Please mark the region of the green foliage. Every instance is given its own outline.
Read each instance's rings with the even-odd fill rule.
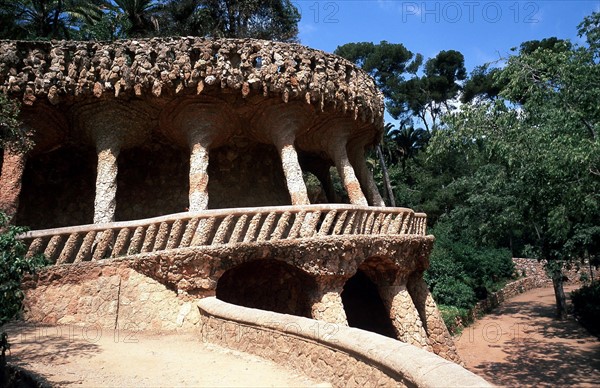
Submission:
[[[600,225],[597,216],[600,212],[600,145],[597,134],[600,121],[600,107],[596,101],[600,91],[600,67],[597,62],[598,50],[592,46],[580,47],[559,39],[551,38],[522,44],[520,53],[507,58],[507,65],[493,77],[503,86],[498,99],[463,106],[459,113],[446,117],[447,129],[436,133],[429,144],[428,153],[432,159],[446,158],[453,153],[463,155],[468,168],[447,185],[455,191],[453,210],[444,212],[452,219],[460,220],[459,228],[464,236],[477,244],[511,248],[515,255],[521,255],[526,250],[535,257],[549,260],[548,268],[555,283],[559,315],[564,316],[565,307],[562,289],[562,267],[587,255],[593,257],[599,254]],[[598,24],[588,23],[583,30],[594,40]]]
[[[503,86],[498,82],[497,77],[501,70],[498,68],[491,68],[487,65],[483,65],[481,66],[477,66],[471,73],[469,78],[465,81],[461,97],[461,102],[466,103],[473,101],[477,97],[492,100],[497,98]]]
[[[19,118],[20,110],[20,103],[16,100],[8,98],[5,94],[0,93],[0,149],[10,147],[15,150],[27,151],[31,148],[33,144],[29,135],[24,129]]]
[[[21,311],[24,295],[21,289],[21,283],[23,275],[27,273],[34,273],[37,269],[45,264],[45,259],[40,254],[31,258],[25,258],[26,248],[22,241],[17,240],[16,236],[26,231],[27,228],[11,226],[8,225],[8,219],[4,213],[0,212],[0,326],[17,317]],[[1,333],[0,340],[0,368],[5,364],[5,353],[10,347],[5,333]]]
[[[387,105],[390,115],[396,119],[401,118],[408,119],[411,115],[419,118],[427,130],[437,130],[441,123],[440,119],[443,114],[455,110],[450,101],[456,98],[462,88],[458,82],[466,79],[466,70],[464,66],[464,56],[459,52],[454,50],[442,51],[436,57],[428,59],[423,69],[424,75],[420,77],[416,76],[403,83],[397,85],[386,95],[389,99]]]
[[[442,318],[445,324],[449,331],[451,335],[459,334],[463,327],[467,325],[472,322],[472,318],[468,309],[458,308],[454,306],[438,305]]]
[[[9,39],[70,39],[76,36],[80,26],[84,24],[91,25],[101,17],[102,7],[107,5],[108,1],[70,0],[0,0],[0,20],[3,24],[0,28],[0,38]]]
[[[436,242],[430,259],[431,263],[429,269],[426,273],[426,279],[434,297],[438,303],[465,309],[471,309],[478,300],[485,299],[489,293],[495,292],[503,285],[503,281],[513,275],[514,267],[510,253],[505,249],[478,244],[462,232],[464,226],[460,217],[454,217],[452,214],[441,219],[431,232],[436,236]]]
[[[578,319],[589,331],[597,336],[600,336],[600,282],[596,281],[591,284],[584,286],[577,290],[571,292],[571,298],[573,303],[574,313]]]
[[[407,49],[404,45],[391,43],[382,40],[378,45],[371,42],[350,43],[337,47],[334,53],[343,57],[355,63],[363,68],[367,72],[373,76],[378,86],[387,98],[391,98],[391,96],[394,92],[404,81],[404,77],[410,74],[415,74],[422,62],[422,56],[419,54],[415,55]]]
[[[284,41],[297,41],[300,14],[291,1],[287,0],[258,1],[254,0],[104,0],[97,1],[80,0],[0,0],[0,38],[11,39],[84,39],[111,40],[123,38],[183,35],[237,38],[254,38]]]
[[[271,0],[267,1],[243,0],[226,1],[222,0],[204,0],[200,9],[204,35],[219,37],[257,38],[261,39],[285,41],[297,41],[298,29],[297,25],[300,20],[300,13],[290,0]]]

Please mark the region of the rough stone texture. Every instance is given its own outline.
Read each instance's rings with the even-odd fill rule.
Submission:
[[[346,139],[342,137],[330,143],[329,153],[334,161],[340,177],[348,195],[350,203],[364,206],[368,205],[367,201],[361,189],[360,184],[355,174],[354,169],[349,161],[346,149]]]
[[[470,314],[473,319],[483,314],[491,311],[506,301],[517,295],[536,288],[551,286],[553,281],[548,277],[544,268],[544,261],[539,261],[535,259],[521,258],[513,258],[516,273],[524,277],[508,283],[500,290],[491,294],[485,299],[480,301],[471,309]],[[585,262],[581,268],[574,267],[565,271],[565,275],[568,283],[580,283],[582,275],[589,277],[589,267]],[[593,273],[594,279],[600,279],[600,270],[594,268]]]
[[[523,258],[512,258],[515,265],[515,272],[520,276],[524,276],[530,279],[529,281],[534,283],[535,287],[544,287],[552,284],[552,280],[547,274],[544,267],[545,263],[545,260],[540,261],[535,259]],[[592,274],[590,274],[590,269],[587,261],[579,265],[581,266],[574,265],[570,268],[562,270],[567,282],[572,283],[578,283],[583,281],[581,280],[589,280],[593,276],[594,279],[600,279],[600,269],[596,268],[592,268]]]
[[[147,146],[159,139],[178,147],[189,149],[188,204],[184,207],[192,211],[218,207],[291,204],[300,205],[309,203],[299,158],[309,153],[326,165],[336,164],[352,203],[367,205],[364,190],[372,204],[383,205],[364,163],[364,155],[353,151],[349,161],[346,144],[358,145],[362,151],[379,140],[383,126],[383,99],[369,76],[344,59],[297,45],[250,40],[207,40],[192,38],[116,41],[110,44],[83,42],[0,42],[0,91],[24,100],[23,119],[27,128],[33,133],[36,146],[31,153],[32,162],[45,153],[67,145],[98,150],[93,222],[100,223],[118,219],[119,208],[140,207],[138,203],[120,204],[120,154],[130,148]],[[272,176],[257,174],[253,163],[241,170],[226,166],[241,163],[247,153],[260,149],[257,144],[272,148],[279,158],[265,154],[259,166],[272,170]],[[240,186],[240,192],[210,193],[223,184],[229,189]],[[40,188],[26,185],[24,196],[35,196]],[[322,181],[329,182],[328,173],[319,175]],[[146,208],[145,214],[157,214],[154,209]],[[274,180],[274,175],[281,175],[283,179]],[[30,209],[33,214],[43,209]]]
[[[416,308],[407,289],[405,284],[389,286],[380,286],[379,288],[382,298],[386,304],[398,339],[402,341],[431,351],[431,350],[423,324]]]
[[[217,294],[230,302],[303,316],[309,316],[326,322],[347,325],[341,294],[345,281],[368,262],[372,272],[379,273],[405,271],[413,274],[413,290],[409,295],[400,288],[388,289],[391,300],[390,318],[404,323],[393,322],[397,328],[402,328],[401,339],[428,349],[427,340],[435,353],[458,362],[451,339],[421,276],[420,269],[429,254],[433,239],[425,236],[362,236],[358,235],[271,241],[185,248],[144,253],[124,258],[52,266],[39,273],[39,277],[25,284],[29,320],[55,323],[64,318],[73,324],[85,319],[97,321],[102,325],[110,325],[121,303],[119,287],[133,287],[138,282],[155,284],[165,301],[178,295],[183,298]],[[136,304],[142,296],[131,294],[132,308],[144,309],[154,328],[172,328],[173,311],[181,307],[178,302],[172,307],[150,304]],[[74,315],[57,296],[65,292],[74,294],[74,298],[87,298],[105,306],[98,310],[83,310],[82,315]],[[93,260],[100,260],[108,248],[107,242],[117,237],[109,229],[97,237],[99,249],[95,251]],[[156,245],[158,240],[167,240],[167,233],[161,233],[163,222],[153,230],[148,244]],[[63,243],[58,239],[46,248],[47,257],[57,257]],[[412,303],[420,313],[400,316],[404,310],[409,311]],[[72,290],[74,283],[89,284],[87,288]],[[383,291],[383,276],[375,279]],[[112,266],[118,270],[118,278],[110,273]],[[428,339],[420,338],[423,326]],[[420,324],[411,318],[420,318]]]
[[[271,143],[275,145],[281,159],[283,169],[286,179],[286,185],[291,198],[292,205],[305,205],[310,203],[308,196],[305,182],[304,182],[302,170],[299,163],[297,151],[294,144],[297,136],[307,131],[310,127],[310,111],[305,108],[302,104],[297,103],[293,104],[291,103],[286,106],[279,104],[272,105],[267,107],[254,116],[253,126],[256,132],[256,136],[266,143]]]
[[[429,342],[434,353],[446,359],[462,364],[462,362],[450,335],[446,327],[435,302],[422,276],[418,274],[414,274],[409,279],[407,287],[427,333]]]
[[[370,77],[347,60],[299,45],[247,39],[232,39],[210,40],[189,37],[142,40],[127,40],[110,43],[61,41],[45,42],[0,41],[0,91],[22,97],[26,105],[44,97],[53,104],[59,104],[70,96],[93,96],[99,98],[106,94],[123,97],[202,92],[211,87],[234,90],[245,97],[251,94],[279,94],[285,102],[296,99],[322,106],[331,105],[342,111],[348,111],[365,120],[379,120],[383,114],[383,98]]]
[[[364,151],[366,144],[364,144],[348,151],[348,155],[353,166],[354,166],[357,177],[359,180],[361,185],[364,189],[370,206],[386,207],[385,203],[378,190],[372,174],[368,169],[366,165]]]
[[[491,386],[488,382],[459,366],[416,347],[364,331],[328,323],[320,323],[312,320],[227,304],[213,298],[208,298],[197,302],[201,312],[201,334],[203,340],[265,357],[287,367],[295,369],[315,379],[328,381],[334,386],[386,387],[397,386],[427,387],[440,386],[448,387]]]
[[[347,279],[340,277],[326,277],[319,277],[317,281],[317,286],[311,296],[311,315],[314,319],[339,325],[348,326],[348,323],[341,296],[344,284]]]
[[[209,176],[208,176],[207,172],[209,161],[209,154],[207,146],[202,141],[198,141],[191,146],[190,169],[189,180],[190,184],[189,201],[189,211],[198,211],[206,209],[208,206],[208,191],[207,189]]]
[[[371,366],[364,360],[342,351],[336,350],[302,338],[255,326],[240,325],[233,322],[205,316],[202,320],[202,340],[229,348],[257,355],[284,365],[289,368],[296,370],[314,379],[325,380],[337,387],[408,387],[409,383],[400,379],[396,380],[383,372]],[[335,333],[338,328],[332,325],[330,329],[331,333]],[[294,326],[290,324],[292,331]]]
[[[17,212],[22,184],[22,177],[25,165],[26,156],[22,153],[13,150],[9,147],[3,149],[0,179],[0,210],[4,212],[8,217],[13,217]]]
[[[96,194],[94,204],[94,223],[106,223],[115,221],[116,200],[117,186],[117,159],[119,152],[118,146],[109,147],[98,150],[98,165],[96,183]]]
[[[37,279],[27,279],[24,284],[27,289],[27,296],[24,303],[24,318],[30,321],[53,324],[92,324],[107,328],[123,328],[131,330],[171,330],[190,329],[197,325],[199,317],[196,308],[191,309],[191,302],[178,298],[176,293],[154,280],[136,272],[119,261],[85,262],[77,265],[56,266],[46,271],[42,271]]]

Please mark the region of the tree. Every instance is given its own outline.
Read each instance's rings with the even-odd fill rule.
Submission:
[[[498,96],[504,85],[500,85],[497,78],[500,72],[500,68],[490,68],[489,65],[483,65],[481,66],[477,66],[471,73],[469,78],[465,81],[460,99],[462,103],[467,103],[472,101],[476,98],[492,100],[498,97]]]
[[[446,112],[451,112],[454,108],[449,101],[456,98],[461,88],[458,82],[466,79],[466,70],[464,66],[464,56],[459,52],[454,50],[442,51],[435,57],[430,59],[425,63],[423,77],[414,77],[398,87],[393,92],[388,105],[388,110],[395,119],[409,113],[419,118],[427,130],[435,129],[439,126],[441,116]]]
[[[230,38],[252,38],[290,42],[298,41],[298,23],[300,19],[300,13],[290,0],[271,0],[267,1],[245,0],[167,0],[162,3],[160,22],[168,34],[195,35]]]
[[[337,47],[334,53],[347,59],[353,62],[359,66],[373,77],[377,85],[382,91],[388,100],[392,98],[394,93],[400,85],[405,82],[405,77],[411,74],[415,74],[422,63],[423,57],[419,54],[414,54],[408,50],[401,44],[388,43],[387,41],[381,41],[378,45],[371,42],[348,43]]]
[[[94,2],[86,0],[0,0],[0,20],[3,24],[0,28],[1,38],[8,39],[70,39],[77,34],[76,26],[83,22],[91,23],[100,19],[102,14],[101,8],[106,4],[104,1]]]
[[[557,316],[563,318],[566,313],[562,269],[578,260],[584,251],[594,252],[599,248],[591,242],[600,238],[597,215],[600,211],[600,181],[598,171],[600,164],[600,148],[597,136],[600,114],[597,98],[600,93],[600,69],[595,60],[598,52],[591,46],[574,48],[570,43],[558,40],[546,40],[545,44],[525,44],[520,52],[509,57],[506,66],[499,74],[499,80],[504,85],[499,100],[464,106],[459,114],[447,118],[449,129],[434,136],[430,149],[441,150],[470,150],[481,155],[486,164],[469,181],[476,180],[476,186],[467,191],[467,201],[489,211],[488,216],[493,219],[499,216],[500,222],[476,223],[478,238],[502,244],[507,235],[497,231],[516,230],[523,250],[547,261],[547,269],[553,280],[557,305]]]
[[[258,1],[254,0],[101,0],[97,1],[83,0],[0,0],[0,38],[17,39],[90,39],[111,40],[122,38],[182,35],[234,38],[253,38],[284,41],[297,41],[300,14],[291,1],[287,0]]]
[[[145,37],[154,36],[158,34],[160,30],[159,22],[157,17],[157,13],[160,7],[160,3],[156,0],[112,0],[116,6],[107,6],[108,12],[113,12],[115,19],[120,18],[127,21],[123,25],[126,37]]]

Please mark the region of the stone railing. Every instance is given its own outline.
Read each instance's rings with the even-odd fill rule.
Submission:
[[[312,239],[338,235],[425,235],[426,225],[426,214],[414,213],[411,209],[337,205],[317,205],[222,209],[192,213],[188,212],[141,220],[77,226],[26,232],[18,238],[26,242],[29,256],[42,252],[51,263],[61,264],[104,259],[179,248],[249,243],[308,238]]]
[[[318,381],[325,381],[336,387],[358,386],[379,387],[492,387],[487,381],[456,364],[415,346],[363,330],[310,319],[229,304],[210,296],[197,302],[201,317],[201,333],[203,341],[257,355],[298,371]]]
[[[252,39],[206,39],[195,37],[160,38],[103,42],[54,41],[48,42],[0,41],[0,91],[23,99],[25,104],[31,105],[40,97],[47,98],[53,105],[68,100],[70,96],[158,96],[162,94],[201,93],[213,88],[236,90],[245,97],[251,93],[279,95],[285,101],[297,99],[319,106],[331,105],[342,111],[352,113],[366,122],[383,121],[383,97],[368,74],[346,59],[297,44],[274,42]]]

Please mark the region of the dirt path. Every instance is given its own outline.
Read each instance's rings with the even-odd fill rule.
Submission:
[[[465,330],[456,341],[458,350],[468,369],[497,385],[516,386],[596,386],[600,381],[600,341],[595,337],[591,336],[572,319],[564,322],[553,320],[554,308],[554,296],[552,288],[544,288],[530,291],[515,297]],[[576,287],[569,287],[565,291],[571,291]]]
[[[190,334],[155,335],[157,334],[118,332],[100,330],[96,327],[60,326],[43,327],[20,324],[7,327],[12,344],[9,362],[35,372],[54,386],[105,387],[193,386],[218,387],[282,387],[315,386],[317,382],[292,372],[272,362],[244,353],[234,351],[201,342],[198,337]],[[318,386],[330,386],[327,384],[318,384]]]

